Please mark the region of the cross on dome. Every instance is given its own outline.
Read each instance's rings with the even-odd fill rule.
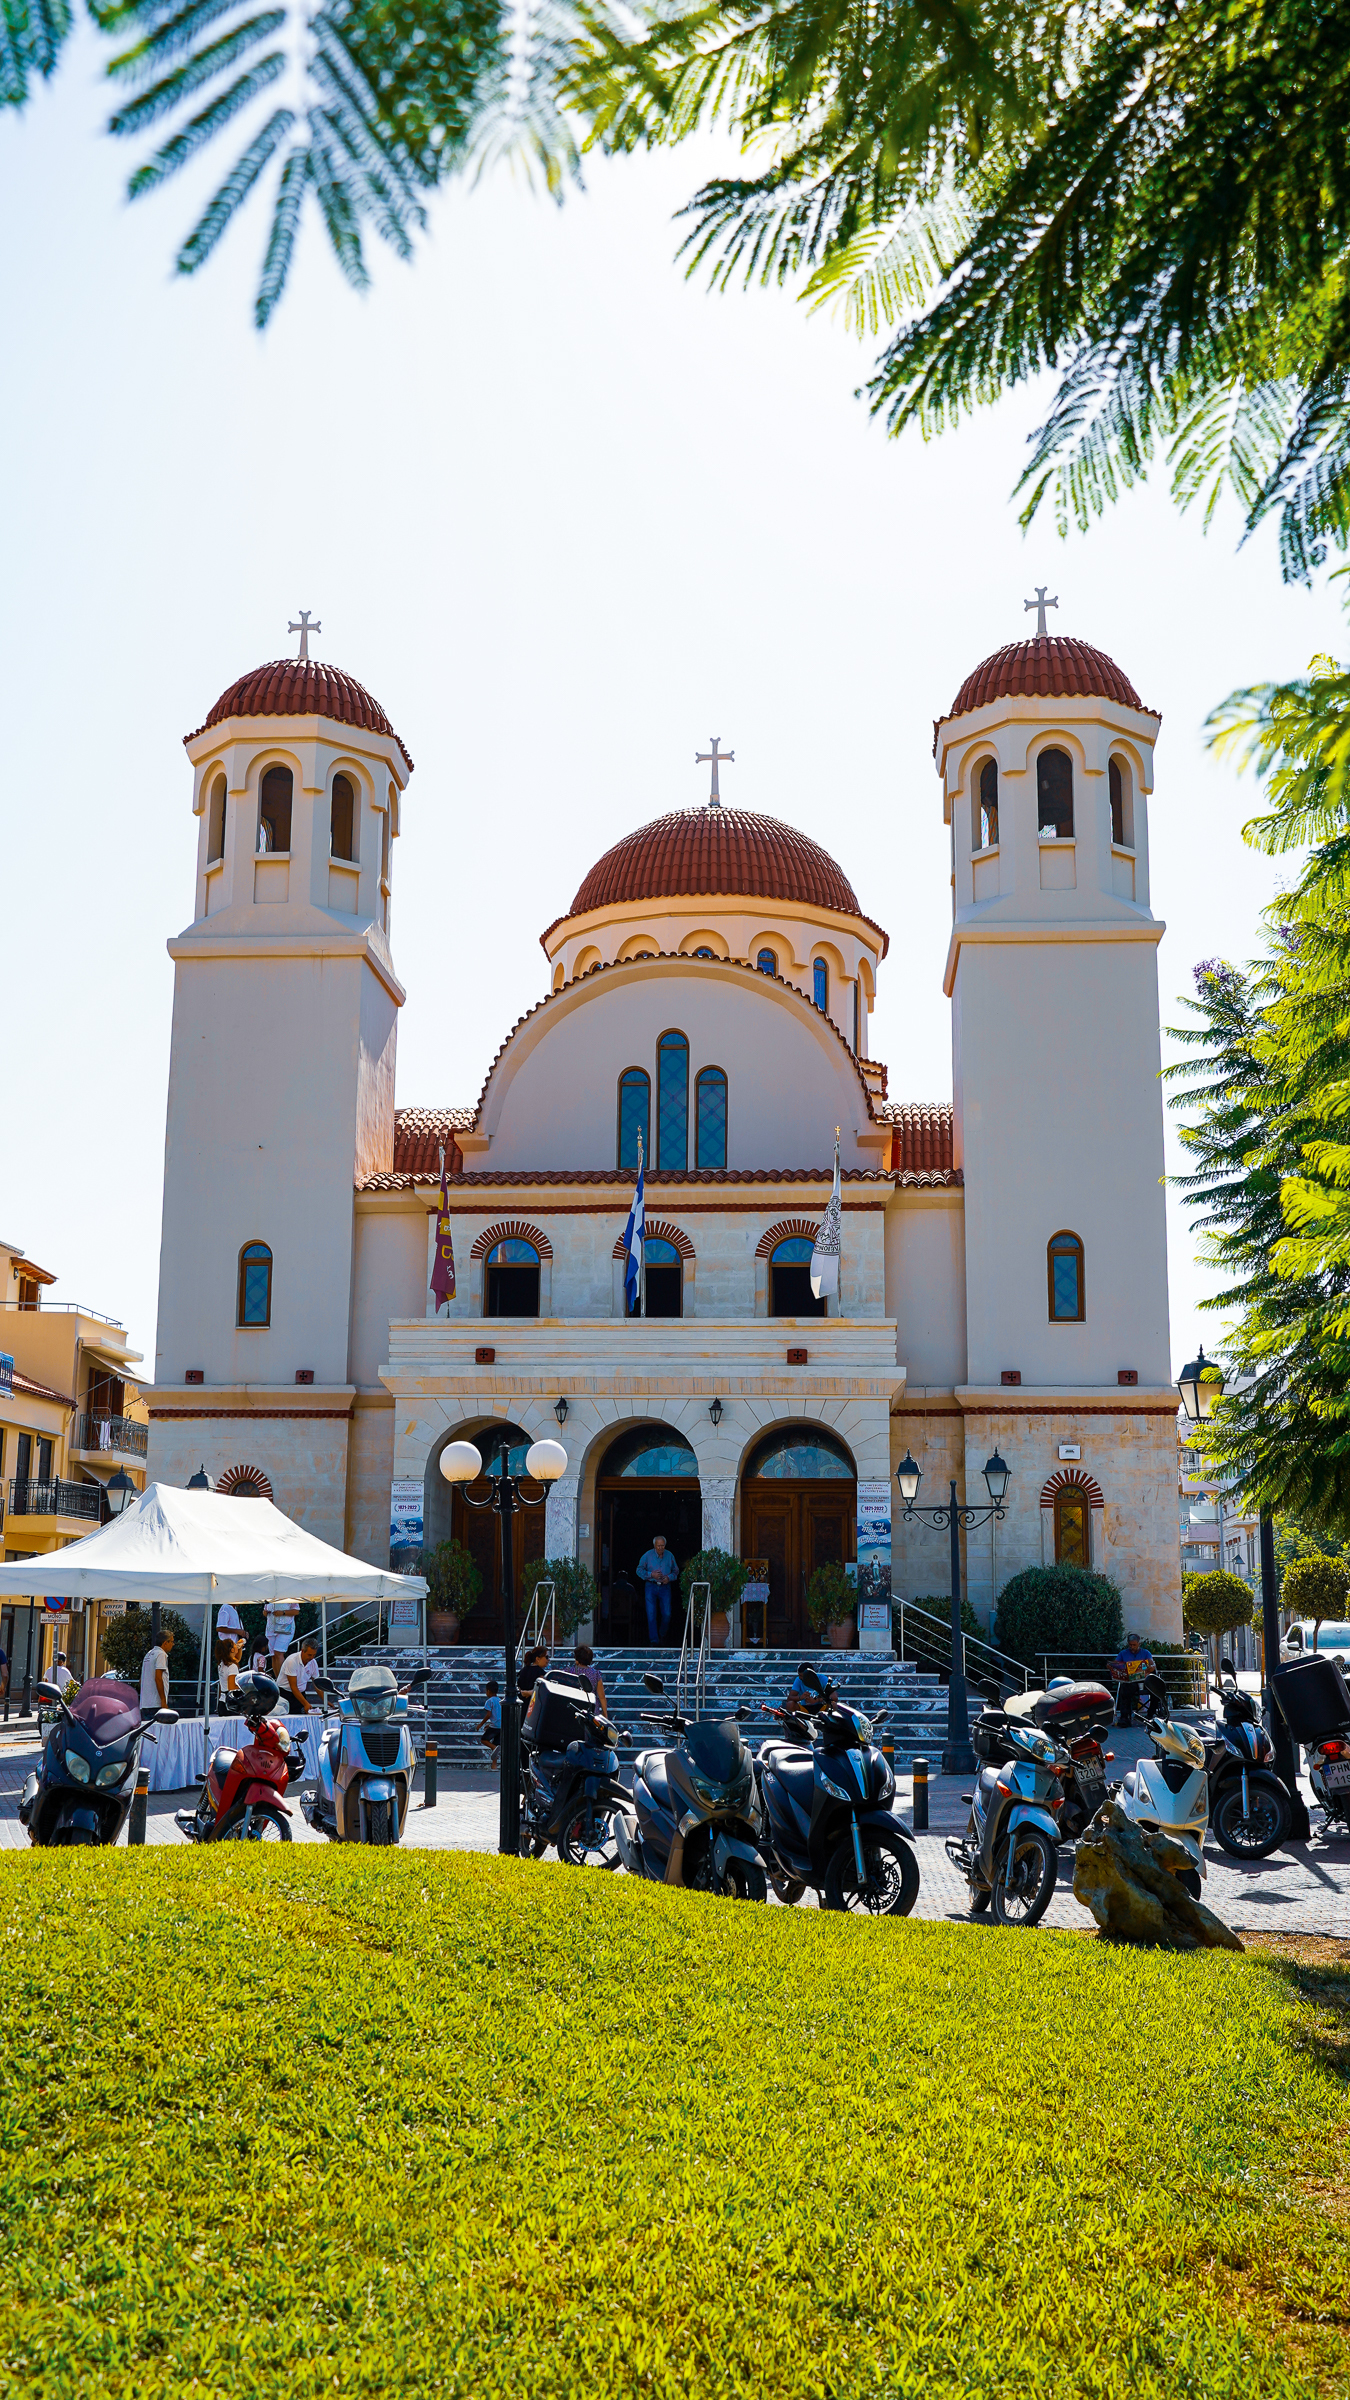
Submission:
[[[307,662],[309,658],[309,633],[320,634],[322,630],[321,621],[316,621],[311,625],[310,619],[311,611],[301,610],[298,622],[292,620],[288,626],[288,632],[300,634],[300,641],[297,657],[297,662]]]
[[[720,737],[713,736],[711,740],[712,747],[709,753],[696,755],[696,763],[711,763],[712,771],[709,807],[720,807],[719,772],[719,763],[734,763],[734,751],[719,751]]]
[[[1037,586],[1035,599],[1024,601],[1024,610],[1036,609],[1038,613],[1037,638],[1047,638],[1046,611],[1047,607],[1058,608],[1059,604],[1058,596],[1047,599],[1047,586]]]

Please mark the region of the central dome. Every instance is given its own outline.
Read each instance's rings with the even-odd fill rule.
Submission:
[[[669,813],[623,838],[594,865],[584,879],[568,913],[573,917],[628,901],[741,895],[770,901],[792,901],[857,918],[863,914],[847,876],[822,847],[795,828],[770,817],[735,808],[708,806]]]

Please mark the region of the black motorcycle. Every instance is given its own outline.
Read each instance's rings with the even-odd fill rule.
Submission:
[[[538,1858],[551,1843],[564,1863],[613,1870],[620,1864],[615,1828],[616,1816],[631,1804],[619,1776],[618,1728],[598,1711],[594,1691],[585,1678],[556,1668],[538,1680],[531,1693],[521,1733],[521,1854]]]
[[[767,1900],[767,1877],[761,1849],[761,1822],[752,1760],[739,1727],[753,1712],[742,1705],[734,1717],[693,1722],[674,1708],[641,1719],[675,1737],[674,1747],[639,1752],[628,1810],[615,1815],[614,1827],[622,1863],[629,1872],[652,1880],[760,1902]],[[664,1695],[664,1678],[648,1672],[642,1680],[649,1693]]]
[[[909,1914],[919,1894],[920,1878],[912,1831],[894,1811],[895,1776],[873,1734],[878,1724],[838,1700],[837,1687],[804,1662],[789,1692],[786,1708],[773,1711],[788,1738],[762,1742],[755,1763],[770,1873],[777,1898],[792,1905],[811,1887],[826,1909],[854,1909],[873,1914]]]
[[[136,1686],[106,1675],[86,1683],[68,1705],[54,1684],[43,1681],[36,1686],[39,1703],[52,1712],[40,1773],[31,1770],[21,1794],[18,1814],[33,1846],[104,1846],[115,1843],[127,1818],[134,1793],[141,1743],[158,1726],[178,1723],[178,1712],[161,1707],[142,1717]]]
[[[1214,1741],[1205,1743],[1209,1786],[1210,1828],[1218,1842],[1232,1856],[1248,1858],[1266,1857],[1288,1838],[1294,1817],[1287,1789],[1274,1770],[1274,1745],[1260,1718],[1259,1700],[1239,1688],[1231,1660],[1221,1660],[1222,1730]]]

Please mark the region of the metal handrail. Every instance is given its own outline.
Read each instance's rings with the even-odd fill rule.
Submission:
[[[694,1686],[692,1715],[696,1719],[701,1718],[706,1704],[706,1674],[710,1654],[711,1588],[709,1581],[696,1581],[691,1585],[685,1618],[677,1676],[676,1709],[680,1715],[688,1717],[691,1713],[688,1703],[688,1677],[692,1666]],[[693,1631],[700,1593],[703,1600],[696,1652],[693,1641]]]
[[[981,1639],[962,1633],[962,1671],[970,1678],[973,1673],[993,1677],[1001,1686],[1007,1682],[1024,1690],[1030,1688],[1030,1673],[1023,1663]],[[901,1599],[894,1604],[899,1618],[899,1656],[905,1656],[905,1620],[918,1621],[918,1643],[925,1644],[931,1661],[951,1668],[951,1631],[949,1622]]]
[[[88,1317],[122,1332],[126,1330],[124,1322],[84,1304],[68,1301],[44,1302],[40,1305],[10,1300],[1,1300],[0,1310],[29,1314],[73,1313]]]
[[[117,1450],[141,1457],[148,1453],[148,1423],[107,1412],[85,1412],[77,1417],[75,1447],[82,1450],[100,1451]],[[108,1428],[106,1439],[101,1437],[99,1428]]]
[[[516,1660],[518,1667],[527,1650],[545,1641],[551,1653],[557,1646],[556,1619],[556,1594],[554,1580],[543,1577],[534,1587],[522,1632],[517,1645]],[[541,1595],[547,1593],[547,1604],[541,1603]],[[545,1618],[551,1630],[546,1634],[544,1630]]]
[[[1182,1704],[1204,1708],[1208,1698],[1208,1677],[1205,1662],[1194,1653],[1165,1653],[1154,1658],[1154,1664],[1172,1699],[1181,1698]],[[1117,1654],[1077,1652],[1039,1653],[1043,1682],[1048,1683],[1052,1675],[1069,1674],[1076,1677],[1086,1670],[1105,1680],[1103,1670],[1115,1668]]]

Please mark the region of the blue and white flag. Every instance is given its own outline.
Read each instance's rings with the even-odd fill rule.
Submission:
[[[630,1313],[636,1308],[640,1291],[645,1239],[645,1220],[644,1171],[642,1141],[640,1133],[638,1139],[638,1172],[636,1188],[626,1224],[623,1240],[625,1263],[625,1290]]]

